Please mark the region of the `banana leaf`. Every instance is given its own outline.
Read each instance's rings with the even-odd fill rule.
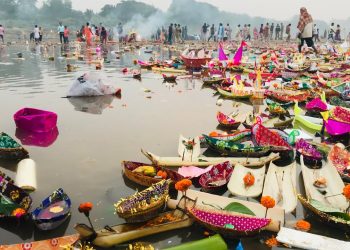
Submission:
[[[350,221],[350,216],[348,213],[344,213],[342,210],[335,208],[327,206],[316,200],[312,199],[311,198],[310,203],[311,205],[320,211],[325,213],[336,217],[341,218],[347,221]]]
[[[237,202],[233,202],[229,204],[223,209],[226,211],[236,212],[239,213],[249,215],[255,216],[254,212],[249,209],[249,208],[240,203]]]

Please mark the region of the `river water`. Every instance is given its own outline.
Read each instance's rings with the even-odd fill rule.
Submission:
[[[216,114],[218,110],[228,113],[233,111],[233,101],[226,100],[221,107],[216,106],[217,97],[212,95],[216,92],[209,88],[202,88],[201,81],[190,78],[178,80],[176,84],[163,83],[161,75],[144,71],[141,81],[133,79],[131,75],[123,75],[120,70],[126,66],[132,67],[132,60],[142,58],[147,59],[149,54],[143,54],[143,49],[133,51],[116,60],[114,55],[108,53],[108,63],[99,71],[84,61],[68,61],[78,67],[75,72],[66,72],[67,59],[63,58],[59,59],[60,47],[49,48],[49,55],[56,55],[55,61],[50,61],[33,46],[17,45],[0,49],[0,129],[20,141],[23,136],[16,128],[13,118],[15,112],[24,107],[30,107],[53,111],[58,114],[58,135],[56,140],[48,141],[46,147],[25,145],[31,157],[37,164],[37,173],[38,189],[31,194],[33,201],[32,209],[37,207],[43,199],[61,186],[73,202],[71,220],[52,232],[39,232],[32,224],[20,225],[9,225],[0,221],[0,244],[11,244],[51,238],[75,233],[73,226],[79,222],[87,223],[86,218],[77,212],[77,208],[81,202],[91,201],[94,205],[91,217],[96,228],[123,223],[114,213],[113,204],[121,198],[132,194],[140,187],[123,178],[120,162],[126,160],[149,162],[140,152],[141,147],[162,156],[175,156],[177,152],[177,145],[179,133],[191,137],[215,130],[217,125]],[[100,75],[105,82],[122,89],[122,98],[112,97],[78,98],[70,99],[64,98],[75,78],[86,72],[93,72]],[[141,240],[156,243],[155,246],[162,248],[201,238],[203,231],[194,228],[173,231]],[[313,220],[309,220],[313,226],[312,231],[345,240],[344,233],[323,226]],[[261,242],[267,235],[255,238],[242,240],[244,249],[263,249],[267,247]],[[299,204],[295,214],[286,215],[287,225],[293,225],[297,218],[303,217],[303,210]],[[16,164],[0,163],[0,170],[15,178]],[[242,112],[253,110],[252,106],[242,103],[240,107]],[[25,60],[17,60],[17,52],[22,52]],[[232,249],[236,242],[229,242]],[[298,182],[303,179],[298,174]],[[146,88],[152,92],[144,92]]]

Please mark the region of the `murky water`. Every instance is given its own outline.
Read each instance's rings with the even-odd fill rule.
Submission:
[[[87,223],[86,219],[76,211],[79,203],[89,201],[95,205],[91,214],[96,228],[123,223],[114,213],[113,204],[121,198],[134,193],[138,186],[123,178],[120,165],[121,160],[148,161],[140,152],[141,147],[162,156],[176,156],[178,135],[195,136],[215,130],[217,125],[215,116],[218,110],[229,113],[233,110],[232,101],[224,101],[222,108],[215,105],[218,97],[213,97],[214,91],[207,88],[203,89],[200,81],[189,78],[180,80],[175,84],[164,83],[160,75],[144,71],[142,81],[135,80],[130,76],[121,74],[121,69],[127,65],[132,65],[132,59],[148,58],[142,51],[136,50],[116,60],[109,54],[110,63],[104,65],[101,71],[96,71],[94,65],[89,65],[82,61],[68,61],[78,66],[76,72],[68,73],[65,68],[67,63],[65,58],[49,61],[38,53],[38,49],[21,46],[13,46],[0,50],[0,129],[20,141],[23,136],[16,128],[12,116],[18,110],[24,107],[31,107],[53,111],[58,114],[58,135],[55,141],[55,136],[42,147],[34,146],[25,146],[30,153],[30,157],[37,163],[38,190],[31,194],[34,201],[32,208],[37,207],[41,201],[60,186],[68,193],[73,203],[71,220],[52,232],[40,232],[32,225],[9,225],[0,221],[0,244],[10,244],[45,239],[75,233],[73,226],[78,222]],[[78,98],[71,99],[63,98],[76,77],[83,73],[92,71],[99,74],[109,83],[122,89],[122,98],[110,97]],[[190,229],[173,231],[144,239],[142,241],[158,242],[157,247],[169,246],[200,238],[203,232]],[[313,232],[321,232],[330,236],[345,239],[342,233],[325,227],[312,220]],[[242,240],[244,249],[266,248],[259,238]],[[287,225],[293,225],[297,217],[303,217],[303,210],[299,204],[296,214],[286,215]],[[1,162],[1,169],[14,178],[16,166]],[[23,52],[24,60],[15,59],[17,52]],[[245,111],[254,109],[246,104],[240,106]],[[151,89],[151,93],[144,92],[144,88]],[[55,55],[59,54],[59,48],[56,48]]]

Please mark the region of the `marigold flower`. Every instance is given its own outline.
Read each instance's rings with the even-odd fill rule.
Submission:
[[[86,203],[82,203],[80,204],[78,209],[80,213],[84,213],[87,217],[89,213],[92,209],[93,205],[91,202],[84,202]]]
[[[262,205],[266,208],[273,208],[275,205],[275,201],[272,197],[268,196],[263,196],[261,199],[261,205]]]
[[[25,213],[26,215],[26,211],[25,210],[21,208],[18,208],[12,211],[12,216],[14,216],[18,218],[22,217]]]
[[[179,191],[183,192],[187,191],[190,186],[192,185],[192,181],[188,179],[184,179],[180,181],[175,184],[175,189]]]
[[[209,136],[214,137],[220,135],[215,131],[211,131],[213,132],[209,133]]]
[[[296,222],[295,227],[298,230],[307,232],[308,231],[311,229],[311,224],[308,222],[304,220],[300,220]]]
[[[162,170],[160,170],[157,172],[157,176],[163,177],[161,178],[163,179],[167,179],[167,172]]]
[[[277,240],[274,235],[273,236],[265,241],[265,243],[267,246],[271,248],[274,247],[278,246],[279,242]]]
[[[246,174],[243,179],[244,183],[244,184],[246,187],[250,187],[250,186],[254,185],[255,181],[255,178],[250,172]]]
[[[346,199],[350,200],[350,184],[346,185],[343,189],[343,194],[346,198]]]

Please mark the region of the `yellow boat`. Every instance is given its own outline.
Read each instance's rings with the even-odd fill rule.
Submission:
[[[183,74],[187,74],[190,73],[186,70],[181,70],[173,68],[166,68],[156,67],[152,67],[152,71],[154,71],[162,73],[172,73]]]
[[[294,108],[294,112],[295,116],[294,119],[294,124],[295,126],[295,122],[299,122],[302,125],[315,132],[320,132],[322,129],[323,123],[323,119],[306,116],[301,114],[302,111],[298,105],[298,104],[296,101]]]

